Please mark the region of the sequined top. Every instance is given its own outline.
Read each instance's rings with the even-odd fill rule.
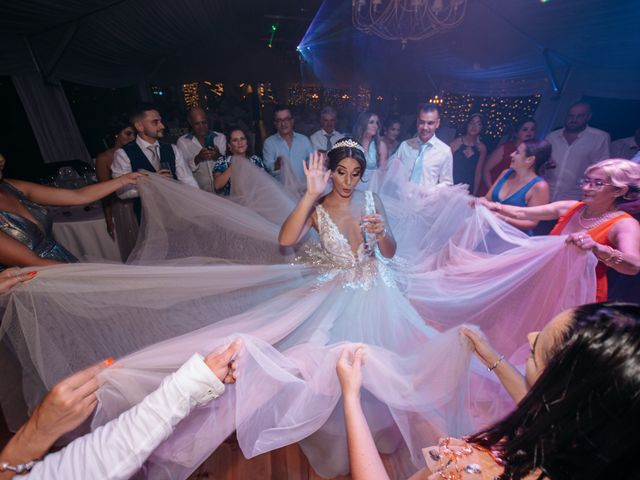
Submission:
[[[396,287],[390,270],[385,264],[385,260],[379,251],[375,237],[362,229],[363,240],[354,252],[346,237],[342,234],[329,214],[322,205],[317,205],[316,210],[318,231],[320,239],[320,247],[311,247],[306,250],[304,256],[299,259],[306,263],[310,263],[318,267],[322,273],[319,278],[322,283],[337,278],[341,281],[344,288],[351,288],[369,290],[379,281],[383,281],[387,286]],[[372,192],[364,191],[365,202],[363,215],[376,214],[375,202]]]
[[[7,182],[0,181],[0,188],[11,195],[15,196],[30,213],[37,223],[16,213],[0,210],[0,231],[25,245],[40,257],[69,263],[73,263],[78,261],[75,257],[53,239],[51,235],[52,222],[45,207],[29,201],[22,192]],[[8,267],[4,265],[0,265],[0,271]]]
[[[447,437],[440,440],[437,446],[422,449],[430,474],[427,480],[497,480],[503,472],[503,463],[495,453],[469,443],[461,439]],[[541,471],[537,470],[522,478],[525,480],[531,480],[538,479]]]

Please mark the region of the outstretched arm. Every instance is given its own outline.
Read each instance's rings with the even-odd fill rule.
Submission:
[[[278,241],[281,246],[292,246],[298,243],[311,226],[311,217],[315,204],[324,191],[329,179],[330,171],[325,170],[322,155],[317,152],[312,152],[309,161],[309,167],[303,160],[303,167],[307,182],[307,190],[293,211],[285,221],[282,226],[279,234]]]
[[[482,197],[478,199],[478,203],[486,207],[490,210],[504,216],[517,220],[529,220],[533,221],[548,220],[552,220],[557,219],[564,214],[578,202],[574,201],[559,201],[543,205],[528,207],[520,207],[509,205],[489,201]]]
[[[376,447],[361,406],[360,399],[360,393],[362,382],[362,363],[364,351],[362,347],[355,347],[351,346],[344,349],[337,363],[336,368],[342,391],[351,474],[352,480],[390,480]]]
[[[174,427],[196,407],[220,396],[225,390],[224,383],[234,383],[236,378],[234,359],[242,347],[241,341],[235,341],[221,352],[210,354],[205,358],[195,353],[178,371],[164,379],[159,388],[143,399],[140,403],[105,425],[74,441],[62,450],[47,456],[32,469],[33,478],[61,478],[72,479],[99,478],[107,480],[127,479],[138,469],[156,447],[173,432]],[[86,406],[85,419],[95,406],[96,398],[95,393],[98,383],[94,372],[89,379],[83,379],[82,385],[74,389],[77,395],[85,395],[81,404]],[[58,433],[74,427],[83,415],[73,415],[73,421],[54,422]],[[61,405],[71,411],[75,409],[77,403],[68,401]]]
[[[18,180],[7,180],[33,202],[45,205],[58,206],[68,206],[88,204],[103,198],[119,189],[129,185],[135,185],[140,177],[146,174],[134,172],[114,179],[77,189],[69,189],[49,187],[34,183]]]
[[[524,378],[516,368],[494,349],[487,339],[483,334],[468,328],[462,327],[461,332],[471,343],[475,353],[478,358],[490,371],[494,372],[507,392],[517,404],[526,395],[527,390]]]

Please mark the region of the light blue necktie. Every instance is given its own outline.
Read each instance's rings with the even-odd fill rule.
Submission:
[[[411,176],[410,181],[415,184],[419,184],[422,177],[423,171],[423,165],[424,161],[423,159],[425,151],[432,146],[430,143],[425,143],[420,145],[419,153],[414,166]]]

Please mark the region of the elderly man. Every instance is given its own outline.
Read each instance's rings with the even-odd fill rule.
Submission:
[[[164,135],[165,126],[157,109],[151,104],[142,104],[130,115],[130,121],[137,134],[136,140],[115,151],[111,167],[113,178],[125,175],[133,171],[144,170],[154,172],[167,177],[176,179],[181,182],[194,187],[198,187],[190,169],[179,150],[173,145],[159,141]],[[138,192],[135,186],[130,185],[118,191],[118,196],[123,199],[136,198],[134,209],[139,221],[141,209]]]
[[[601,130],[590,127],[588,123],[591,118],[591,106],[585,102],[578,102],[571,106],[565,119],[564,128],[554,131],[547,135],[546,139],[552,146],[551,162],[550,166],[555,167],[546,169],[545,177],[550,187],[551,201],[570,200],[579,200],[582,195],[578,182],[588,166],[610,157],[610,139],[609,134]]]
[[[410,173],[408,180],[415,184],[427,187],[442,184],[453,185],[453,157],[450,147],[439,139],[435,133],[440,124],[439,110],[435,105],[425,104],[419,109],[416,123],[417,129],[417,135],[413,138],[402,142],[394,156],[388,161],[391,166],[397,161],[401,162],[406,170]]]
[[[330,106],[325,106],[320,113],[320,121],[321,129],[312,134],[310,138],[313,149],[325,152],[328,152],[339,139],[343,137],[343,134],[335,130],[337,115],[336,110]]]
[[[276,177],[280,177],[280,169],[283,160],[288,161],[295,175],[300,182],[305,182],[305,177],[302,162],[307,160],[310,154],[313,150],[310,140],[306,136],[294,131],[294,119],[289,108],[285,106],[277,106],[274,112],[274,124],[277,131],[265,140],[263,148],[263,160],[266,166]]]
[[[187,116],[187,120],[191,128],[190,132],[180,137],[177,141],[176,145],[191,169],[193,175],[201,189],[214,193],[212,168],[214,161],[226,154],[226,139],[224,134],[210,130],[207,117],[205,111],[199,107],[194,107],[189,110]]]

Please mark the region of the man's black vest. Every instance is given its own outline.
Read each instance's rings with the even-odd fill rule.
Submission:
[[[143,169],[150,172],[156,172],[156,170],[149,161],[136,141],[134,141],[122,147],[130,161],[132,173]],[[176,173],[175,154],[171,144],[159,142],[160,162],[168,164],[174,178],[177,179]],[[134,211],[139,224],[141,220],[141,203],[140,198],[135,198],[133,202]]]

